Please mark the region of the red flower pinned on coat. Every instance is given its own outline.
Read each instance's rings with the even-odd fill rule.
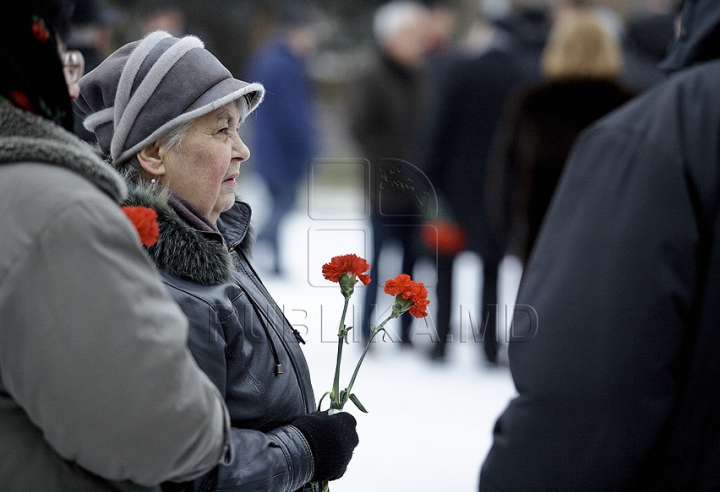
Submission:
[[[45,25],[43,20],[33,15],[33,22],[31,28],[33,34],[37,41],[44,42],[48,40],[50,36],[50,34]]]
[[[138,232],[142,244],[147,247],[153,246],[157,243],[159,236],[159,226],[157,222],[157,212],[151,208],[140,206],[123,206],[122,210],[131,221]]]
[[[416,318],[421,318],[427,316],[426,308],[429,304],[427,297],[428,293],[423,282],[414,282],[408,274],[401,274],[393,279],[387,280],[384,288],[384,292],[389,295],[393,295],[397,298],[392,310],[399,315],[406,311]]]
[[[32,103],[26,94],[18,90],[12,90],[8,93],[14,105],[28,112],[35,113],[35,110]]]

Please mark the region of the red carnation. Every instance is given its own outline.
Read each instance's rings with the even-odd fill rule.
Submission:
[[[438,220],[433,220],[425,223],[421,231],[421,237],[426,246],[431,250],[437,249],[438,252],[448,255],[455,255],[464,250],[467,242],[466,234],[462,228],[456,224]]]
[[[405,274],[400,274],[394,279],[387,280],[384,288],[384,292],[390,295],[398,296],[407,301],[412,303],[408,309],[406,304],[405,307],[411,315],[417,318],[421,318],[427,316],[426,308],[429,304],[427,297],[428,293],[423,283],[413,281],[409,275]]]
[[[157,222],[157,213],[151,208],[140,206],[125,206],[121,209],[131,221],[137,230],[142,244],[148,247],[152,246],[157,243],[159,236],[159,226]]]
[[[366,286],[371,280],[370,276],[364,273],[370,269],[369,263],[364,259],[353,254],[339,256],[333,257],[330,262],[323,265],[322,270],[324,277],[328,280],[335,282],[339,282],[342,274],[344,273],[351,277],[356,276]]]
[[[31,113],[35,113],[32,103],[25,93],[18,90],[9,90],[9,95],[15,105],[20,108]]]
[[[352,401],[361,412],[368,412],[352,391],[358,372],[375,336],[381,332],[385,332],[385,325],[391,320],[397,318],[406,312],[419,319],[428,315],[426,309],[429,304],[427,297],[428,293],[423,283],[413,281],[408,274],[400,274],[395,278],[387,281],[384,288],[385,293],[395,296],[390,315],[377,326],[370,326],[370,335],[363,352],[358,361],[353,374],[347,387],[341,390],[340,383],[340,371],[344,343],[348,343],[348,333],[351,328],[346,326],[345,322],[349,301],[354,289],[358,275],[365,285],[370,282],[370,277],[362,272],[369,270],[370,266],[365,260],[353,254],[333,257],[329,263],[322,266],[323,276],[328,280],[339,283],[345,300],[338,330],[338,340],[337,359],[332,389],[324,394],[318,406],[318,411],[325,396],[329,396],[331,409],[342,410],[347,401]],[[322,482],[323,490],[327,490],[327,482]]]
[[[50,35],[47,29],[42,21],[36,21],[32,23],[32,32],[35,38],[40,42],[44,42],[49,39]]]
[[[389,295],[397,296],[398,295],[402,295],[406,290],[410,289],[412,283],[414,283],[409,275],[404,273],[399,275],[393,279],[387,280],[384,288],[384,292]],[[409,297],[402,296],[407,299]]]
[[[426,309],[430,302],[426,297],[417,297],[413,299],[413,304],[408,311],[411,315],[417,318],[422,318],[428,315]]]

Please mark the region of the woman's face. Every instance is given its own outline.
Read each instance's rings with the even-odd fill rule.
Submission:
[[[236,179],[238,175],[241,162],[249,158],[250,152],[239,136],[237,130],[240,120],[239,108],[232,102],[206,115],[197,118],[187,131],[180,145],[167,151],[164,161],[165,172],[161,179],[163,184],[183,196],[205,214],[212,223],[216,222],[219,215],[233,206],[235,199]]]

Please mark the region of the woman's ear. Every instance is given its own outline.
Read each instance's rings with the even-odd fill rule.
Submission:
[[[141,149],[137,154],[137,158],[143,170],[145,171],[153,177],[159,178],[166,174],[165,160],[167,155],[165,145],[160,142],[156,142]]]

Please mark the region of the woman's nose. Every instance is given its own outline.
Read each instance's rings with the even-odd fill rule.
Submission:
[[[79,96],[80,92],[79,85],[78,83],[68,84],[68,92],[72,101],[76,100]]]
[[[235,157],[243,161],[247,160],[250,156],[250,151],[241,138],[238,135],[234,140],[234,149]]]

